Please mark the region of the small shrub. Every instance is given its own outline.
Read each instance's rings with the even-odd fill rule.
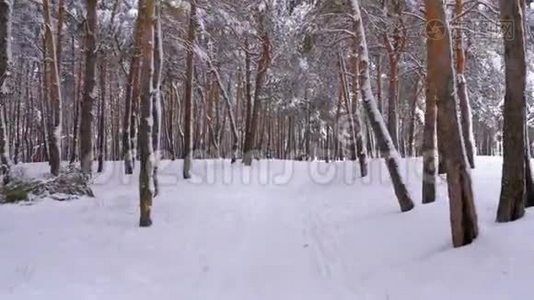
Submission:
[[[60,176],[43,179],[33,179],[22,176],[12,177],[9,183],[0,186],[0,203],[13,203],[48,197],[60,201],[70,200],[85,196],[94,197],[94,194],[90,187],[90,177],[74,167],[70,167],[61,171]]]

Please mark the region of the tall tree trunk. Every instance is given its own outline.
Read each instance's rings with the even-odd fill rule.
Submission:
[[[388,13],[386,0],[383,3],[385,16],[393,15],[395,19],[395,26],[391,34],[385,31],[383,35],[384,44],[386,49],[389,62],[389,70],[390,74],[389,78],[388,95],[388,119],[387,126],[394,145],[398,150],[401,145],[399,142],[399,125],[398,114],[399,88],[399,64],[401,51],[404,50],[405,41],[404,22],[402,18],[402,9],[400,0],[390,0],[393,10]]]
[[[250,166],[257,147],[256,144],[256,137],[259,123],[260,113],[262,109],[262,105],[260,97],[269,65],[271,60],[270,55],[271,48],[270,41],[268,34],[264,27],[265,18],[264,13],[260,13],[259,20],[259,30],[261,38],[262,48],[261,56],[258,63],[258,68],[256,76],[255,85],[254,100],[251,118],[250,127],[247,127],[247,131],[245,139],[243,162],[246,166]]]
[[[501,194],[497,214],[497,222],[505,222],[517,220],[525,214],[526,193],[525,185],[526,181],[525,160],[518,157],[525,157],[526,128],[525,130],[526,104],[525,92],[526,86],[526,74],[525,21],[520,0],[500,0],[501,18],[503,25],[509,26],[510,32],[504,34],[506,89],[504,103],[503,146],[503,164]]]
[[[97,54],[96,44],[97,24],[97,0],[87,0],[87,18],[85,44],[85,65],[84,86],[83,97],[81,105],[80,138],[80,159],[82,171],[88,174],[92,174],[93,148],[93,109],[97,96],[96,74]]]
[[[131,174],[133,173],[136,148],[135,142],[136,130],[136,114],[139,101],[140,56],[141,56],[140,40],[136,39],[134,43],[134,52],[130,62],[127,82],[125,102],[125,109],[123,117],[123,122],[122,143],[125,174]],[[138,21],[135,26],[135,36],[140,36],[141,25]]]
[[[51,110],[50,121],[50,128],[48,134],[50,171],[55,176],[59,175],[61,158],[61,121],[62,117],[61,104],[61,89],[57,63],[55,39],[52,30],[52,24],[50,6],[49,0],[43,0],[43,14],[45,29],[45,44],[47,80],[48,89],[47,90]]]
[[[400,157],[389,134],[386,126],[376,104],[374,96],[372,92],[369,73],[369,65],[370,65],[366,38],[358,0],[351,0],[353,15],[356,31],[356,36],[359,42],[360,61],[359,66],[359,79],[362,96],[363,105],[369,118],[370,122],[379,144],[381,151],[386,163],[400,207],[403,212],[411,210],[414,206],[413,202],[402,177],[399,170]]]
[[[407,150],[407,154],[412,157],[417,156],[417,150],[415,144],[416,118],[417,103],[419,98],[420,93],[422,89],[419,84],[420,78],[418,78],[414,86],[415,93],[410,106],[410,110],[408,130]]]
[[[183,157],[184,161],[183,170],[183,177],[187,179],[191,178],[191,171],[193,156],[193,123],[192,125],[193,117],[193,79],[194,65],[193,67],[194,59],[194,46],[198,24],[196,12],[196,0],[192,0],[189,19],[188,40],[186,71],[185,94],[185,103],[184,107],[185,111],[185,121],[184,144],[184,148]]]
[[[425,0],[426,17],[429,22],[427,26],[427,49],[428,53],[427,72],[432,80],[429,84],[430,96],[435,95],[438,105],[443,109],[438,109],[438,116],[443,121],[438,123],[443,133],[442,139],[447,140],[445,168],[446,166],[449,200],[452,238],[454,247],[458,247],[469,244],[478,236],[477,216],[475,208],[471,177],[467,163],[466,154],[457,111],[457,96],[455,84],[455,75],[452,58],[452,49],[449,26],[446,18],[445,7],[443,0]]]
[[[347,121],[349,126],[348,130],[349,138],[344,140],[346,144],[348,140],[349,151],[350,151],[351,160],[356,161],[357,159],[356,136],[352,108],[350,96],[349,85],[346,74],[347,74],[347,70],[345,64],[345,62],[341,53],[339,53],[338,58],[339,56],[340,79],[341,91],[345,105],[346,109],[346,113]]]
[[[63,30],[65,14],[65,0],[58,0],[58,8],[57,21],[56,25],[57,29],[56,36],[57,34],[56,52],[56,56],[58,68],[58,73],[60,78],[62,77],[61,72],[62,58],[62,50]]]
[[[76,62],[75,39],[73,34],[71,41],[72,61],[72,75],[75,82],[75,86],[73,91],[73,95],[72,97],[74,109],[73,124],[73,129],[72,148],[70,160],[70,164],[74,163],[76,159],[78,151],[78,136],[79,126],[80,104],[80,96],[79,98],[81,88],[82,66],[81,60],[80,60],[78,72],[76,76]]]
[[[160,147],[160,137],[162,113],[162,104],[161,81],[163,65],[163,51],[161,25],[161,12],[160,1],[157,1],[156,6],[156,18],[154,22],[154,59],[153,89],[152,106],[153,123],[152,140],[155,160],[154,163],[153,177],[154,189],[154,198],[158,195],[159,191],[158,172],[158,166],[161,158]]]
[[[252,87],[251,78],[252,74],[251,65],[251,57],[248,40],[247,38],[245,41],[245,90],[246,106],[245,115],[246,113],[245,120],[245,125],[244,134],[242,134],[243,140],[243,149],[244,147],[246,135],[248,131],[251,126],[252,116],[253,101],[252,96]]]
[[[524,156],[525,164],[525,182],[526,194],[527,194],[525,206],[530,207],[534,206],[534,183],[530,160],[531,156],[530,145],[528,133],[528,121],[525,127],[525,152]]]
[[[6,184],[9,180],[9,172],[11,163],[9,157],[9,153],[6,133],[6,127],[4,110],[7,99],[7,82],[10,76],[11,50],[11,29],[12,19],[11,21],[12,7],[11,0],[0,0],[0,161],[1,165],[0,170],[0,175],[3,175],[3,180]]]
[[[437,122],[437,96],[434,89],[431,88],[432,83],[438,79],[433,78],[434,73],[428,73],[426,77],[426,91],[425,110],[424,127],[422,147],[423,164],[422,201],[424,204],[434,202],[436,197],[436,186],[438,157],[437,144],[437,132],[436,128]],[[432,59],[430,51],[427,51],[427,59],[428,63]]]
[[[140,201],[140,227],[146,227],[151,226],[152,222],[151,217],[151,209],[154,192],[152,179],[153,173],[153,149],[152,138],[153,116],[152,112],[153,108],[152,97],[154,65],[154,31],[153,20],[155,17],[155,0],[140,0],[139,5],[138,26],[140,30],[137,38],[141,53],[141,75],[140,79],[141,87],[140,118],[138,134],[138,140],[140,148],[140,172],[139,179]]]
[[[213,65],[212,61],[208,57],[208,64],[211,71],[214,75],[217,83],[218,88],[226,104],[232,132],[233,139],[232,148],[232,157],[231,162],[233,163],[237,160],[239,143],[239,136],[235,118],[234,117],[233,111],[228,91],[225,89],[218,71]]]
[[[390,75],[389,79],[388,94],[388,103],[387,118],[388,116],[387,126],[392,139],[393,144],[398,150],[399,144],[398,120],[397,109],[397,104],[399,96],[399,81],[398,77],[399,69],[398,62],[394,54],[390,54],[389,61]]]
[[[98,134],[98,161],[97,172],[100,173],[102,172],[104,167],[105,153],[105,149],[106,133],[105,126],[106,96],[106,89],[107,77],[106,79],[107,65],[106,58],[103,58],[100,67],[99,75],[100,79],[100,89],[101,99],[99,109]]]
[[[368,172],[367,157],[366,150],[363,143],[362,124],[358,103],[359,99],[359,81],[358,83],[359,66],[358,41],[354,39],[353,44],[353,49],[351,58],[352,72],[352,112],[354,124],[356,149],[359,162],[360,166],[360,173],[362,177],[367,176]]]
[[[467,86],[465,76],[465,60],[466,60],[463,42],[463,29],[459,25],[455,33],[456,69],[457,74],[456,75],[460,112],[461,118],[462,132],[468,161],[471,168],[475,168],[475,163],[474,158],[475,152],[474,148],[475,146],[472,121],[471,107],[467,91]],[[455,15],[460,19],[456,20],[461,24],[464,3],[463,0],[456,0],[455,7]]]

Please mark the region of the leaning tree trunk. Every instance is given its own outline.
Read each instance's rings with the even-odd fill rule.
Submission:
[[[426,17],[429,22],[427,26],[427,48],[428,54],[427,73],[431,80],[428,82],[429,94],[435,96],[441,109],[438,109],[438,115],[441,120],[438,124],[443,134],[442,138],[447,141],[445,165],[447,176],[452,237],[454,248],[469,244],[478,236],[477,216],[475,208],[471,177],[467,161],[463,138],[457,112],[457,96],[455,84],[455,74],[453,66],[450,32],[446,17],[444,0],[425,0]]]
[[[146,227],[151,226],[152,222],[151,217],[151,212],[152,202],[154,194],[152,177],[153,175],[153,150],[152,137],[153,117],[152,112],[153,108],[152,97],[154,65],[154,44],[154,28],[152,20],[155,18],[155,0],[140,0],[139,5],[139,15],[137,20],[139,28],[139,34],[137,37],[141,52],[141,60],[142,64],[140,77],[141,89],[140,118],[138,134],[138,139],[140,151],[140,172],[139,179],[140,201],[140,227]]]
[[[1,166],[0,171],[0,175],[3,175],[3,179],[6,184],[9,180],[9,172],[11,163],[10,163],[7,139],[6,134],[6,125],[5,121],[4,108],[6,104],[7,96],[7,89],[6,85],[10,73],[11,47],[11,17],[12,11],[11,0],[0,0],[0,160]]]
[[[461,119],[462,131],[466,152],[467,158],[471,168],[475,168],[474,154],[475,156],[475,145],[473,131],[471,108],[467,90],[467,85],[465,77],[465,59],[466,61],[463,39],[463,30],[460,25],[456,31],[455,40],[456,62],[456,77]],[[456,0],[455,9],[455,14],[458,18],[457,21],[461,23],[464,3],[463,0]]]
[[[185,103],[184,107],[185,111],[185,124],[183,157],[184,161],[183,170],[183,177],[187,179],[191,178],[191,171],[193,156],[193,126],[192,122],[193,108],[193,76],[194,68],[193,63],[194,57],[194,47],[195,39],[198,23],[196,13],[196,0],[192,0],[191,5],[189,21],[187,54],[186,71],[185,94]]]
[[[55,39],[52,30],[52,21],[49,0],[43,0],[43,13],[45,32],[45,47],[47,79],[47,91],[50,104],[51,113],[50,117],[50,126],[48,134],[49,150],[49,160],[51,173],[55,176],[59,175],[61,158],[61,121],[62,117],[61,106],[61,86],[58,71],[58,67],[56,55],[56,48]]]
[[[413,202],[402,177],[399,170],[400,156],[394,145],[390,135],[375,101],[374,95],[372,93],[369,72],[369,57],[365,33],[358,0],[351,0],[354,22],[355,22],[356,36],[359,42],[358,48],[360,53],[359,74],[359,79],[362,96],[363,105],[365,109],[374,132],[381,151],[386,163],[400,207],[403,212],[411,210],[414,206]]]
[[[525,214],[526,191],[525,187],[526,181],[525,160],[519,158],[525,155],[526,114],[525,110],[526,106],[525,90],[526,86],[526,71],[525,24],[522,9],[521,0],[500,0],[501,18],[510,31],[504,33],[506,89],[504,103],[503,146],[503,163],[502,182],[500,198],[497,214],[497,222],[505,222],[517,220]]]

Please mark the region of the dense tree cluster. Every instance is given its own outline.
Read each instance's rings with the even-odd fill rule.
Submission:
[[[522,216],[531,185],[529,139],[533,116],[527,109],[533,93],[531,63],[530,10],[524,0],[500,0],[500,7],[491,1],[435,0],[331,0],[109,0],[0,0],[0,154],[3,174],[8,174],[11,163],[49,161],[52,174],[59,175],[61,161],[79,162],[84,173],[91,174],[94,159],[98,161],[98,171],[102,171],[106,160],[123,160],[127,175],[140,168],[141,226],[149,226],[151,201],[158,194],[157,175],[159,159],[184,159],[183,178],[190,178],[194,159],[227,158],[250,166],[254,159],[347,160],[357,161],[362,177],[367,175],[367,158],[384,158],[402,211],[415,207],[398,169],[400,157],[423,156],[423,203],[434,202],[437,173],[447,173],[454,246],[471,243],[478,231],[469,169],[476,167],[475,156],[504,154],[503,189],[498,221],[509,221]]]

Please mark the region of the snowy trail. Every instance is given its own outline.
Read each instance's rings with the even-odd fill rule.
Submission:
[[[14,300],[43,299],[170,299],[244,299],[330,300],[345,299],[525,299],[534,289],[530,283],[534,257],[534,218],[530,216],[514,224],[494,224],[494,218],[500,184],[500,160],[496,158],[479,158],[479,168],[473,172],[482,235],[474,245],[460,249],[451,249],[447,203],[444,199],[444,184],[440,185],[438,202],[431,205],[418,205],[414,211],[401,215],[381,161],[372,161],[370,178],[363,180],[345,172],[353,170],[350,163],[334,164],[274,161],[258,163],[251,169],[231,165],[226,161],[200,161],[195,164],[195,178],[188,183],[180,179],[181,163],[165,163],[161,170],[162,195],[154,201],[154,225],[147,230],[136,227],[138,213],[136,177],[126,177],[112,168],[98,178],[95,187],[96,198],[61,203],[45,200],[30,206],[16,205],[0,205],[0,299]],[[408,159],[403,167],[415,200],[419,202],[420,180],[418,176],[420,161]],[[47,167],[34,164],[27,172],[36,175]]]

